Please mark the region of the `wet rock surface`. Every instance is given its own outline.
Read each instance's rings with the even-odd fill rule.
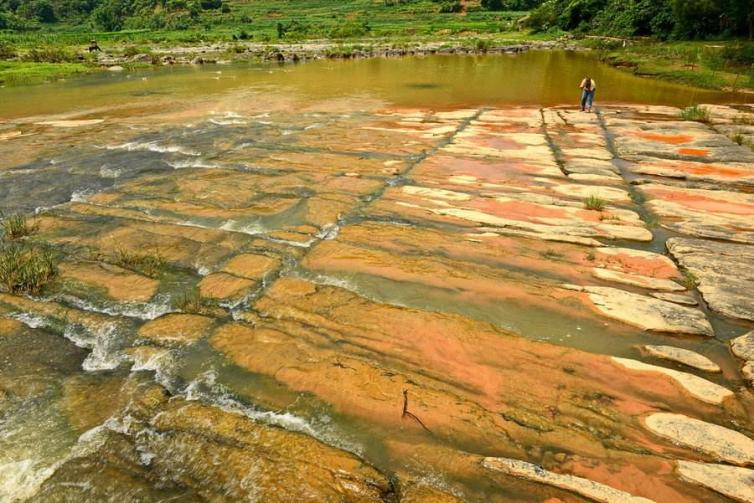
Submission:
[[[120,120],[97,116],[32,118],[0,146],[16,164],[2,168],[18,189],[0,188],[3,210],[27,211],[34,231],[25,242],[52,247],[59,258],[57,279],[35,298],[0,292],[0,411],[12,420],[0,425],[0,490],[36,501],[234,500],[297,501],[531,501],[589,499],[600,501],[750,501],[752,389],[742,386],[754,363],[745,333],[751,330],[752,157],[713,126],[679,121],[679,110],[661,107],[607,107],[599,114],[582,114],[566,108],[405,109],[365,100],[295,104],[269,93],[265,104],[232,95],[191,109],[141,112]],[[15,151],[65,139],[81,148],[25,155]],[[105,140],[95,148],[81,139],[96,130]]]

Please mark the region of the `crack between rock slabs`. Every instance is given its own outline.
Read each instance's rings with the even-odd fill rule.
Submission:
[[[456,139],[457,135],[464,131],[472,122],[476,120],[485,112],[491,109],[487,107],[481,107],[471,116],[462,120],[451,134],[423,153],[412,158],[405,169],[397,176],[401,178],[405,178],[421,163],[432,156],[438,153],[441,149],[450,144]],[[363,202],[354,206],[347,214],[338,219],[336,225],[339,227],[346,225],[363,210],[382,198],[386,190],[392,186],[390,183],[391,178],[388,178],[382,186],[364,198]],[[255,298],[259,298],[263,296],[280,278],[285,276],[281,268],[270,275],[274,278],[266,284],[260,289],[255,292]],[[322,242],[328,239],[325,235],[321,237],[315,237],[305,253],[302,254],[299,261],[304,259],[308,255]],[[253,305],[249,305],[246,310],[255,311]]]

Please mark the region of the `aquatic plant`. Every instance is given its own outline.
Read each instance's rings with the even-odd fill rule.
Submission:
[[[197,288],[183,293],[174,303],[175,308],[184,313],[205,315],[209,315],[216,306],[213,302],[207,299],[203,298]]]
[[[584,204],[587,210],[591,210],[598,211],[603,211],[607,204],[605,200],[595,195],[591,195],[584,199]]]
[[[155,254],[133,252],[123,249],[119,249],[113,254],[112,262],[120,267],[131,270],[152,278],[158,277],[161,273],[165,265],[165,260],[156,249]]]
[[[0,244],[0,285],[5,291],[16,294],[21,293],[37,295],[57,276],[57,268],[55,255],[49,248],[45,248],[38,245],[31,245],[15,243]]]
[[[710,118],[711,119],[709,110],[706,108],[698,105],[694,105],[686,108],[682,110],[680,115],[683,120],[694,121],[706,123],[710,122]]]
[[[681,284],[686,288],[690,290],[698,287],[699,281],[697,277],[691,272],[686,270],[682,272],[683,278]]]
[[[6,239],[13,240],[21,238],[32,234],[35,230],[37,226],[30,226],[27,221],[26,216],[15,214],[2,219],[2,225],[3,235]]]

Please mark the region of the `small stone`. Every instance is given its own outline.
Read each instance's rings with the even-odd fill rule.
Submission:
[[[664,359],[677,362],[697,369],[709,372],[720,372],[721,370],[719,366],[704,356],[695,352],[681,348],[670,346],[645,345],[644,349],[653,356]]]
[[[123,67],[119,65],[115,65],[107,68],[108,71],[113,72],[120,72],[124,71],[124,67]]]
[[[732,466],[683,461],[677,461],[677,472],[683,480],[704,486],[737,501],[748,503],[754,503],[754,470]]]
[[[663,413],[655,413],[645,419],[644,424],[650,431],[675,443],[709,455],[720,461],[743,466],[754,464],[754,441],[739,432],[714,424],[698,420],[681,414]]]

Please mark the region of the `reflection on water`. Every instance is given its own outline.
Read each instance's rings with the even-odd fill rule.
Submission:
[[[437,108],[523,104],[551,105],[578,102],[578,83],[588,74],[598,82],[597,102],[623,102],[685,106],[698,103],[723,102],[752,102],[753,96],[703,90],[634,76],[600,63],[594,54],[562,51],[533,51],[515,55],[493,56],[432,56],[417,58],[346,60],[322,60],[293,65],[241,65],[165,68],[114,75],[105,73],[42,86],[0,89],[0,115],[7,117],[23,115],[56,113],[83,108],[126,103],[133,105],[141,100],[168,95],[176,99],[187,99],[247,88],[283,91],[295,100],[327,99],[348,96],[364,96],[399,106]]]

